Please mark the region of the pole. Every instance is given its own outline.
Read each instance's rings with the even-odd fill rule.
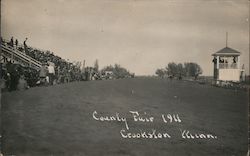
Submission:
[[[226,32],[226,48],[228,45],[228,32]]]

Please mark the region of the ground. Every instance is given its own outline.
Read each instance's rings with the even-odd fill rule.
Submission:
[[[2,152],[7,155],[28,156],[64,155],[87,156],[156,156],[160,155],[177,156],[241,156],[246,155],[248,147],[247,133],[248,125],[247,115],[248,111],[247,100],[247,91],[228,89],[214,87],[210,85],[203,85],[193,82],[182,81],[152,78],[135,78],[129,79],[77,82],[47,87],[37,87],[24,91],[7,92],[2,94]],[[132,138],[122,138],[120,131],[123,129],[130,132],[151,131],[154,129],[158,132],[167,132],[172,138],[155,139],[143,138],[138,139]],[[115,121],[111,122],[103,121],[97,121],[92,117],[95,110],[99,115],[108,116],[114,115],[118,112],[121,117],[126,117],[129,126],[129,130],[127,130],[124,123]],[[182,138],[180,130],[188,130],[192,133],[212,134],[218,139],[186,139]],[[149,123],[133,121],[133,115],[128,111],[137,111],[145,117],[154,116],[154,121]],[[163,114],[178,114],[182,122],[168,123],[163,123],[161,116]]]

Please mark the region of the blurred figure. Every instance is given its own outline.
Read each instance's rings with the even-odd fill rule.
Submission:
[[[24,47],[25,54],[26,53],[28,56],[28,48],[26,42],[28,38],[27,37],[23,43]]]
[[[10,73],[6,73],[5,77],[4,75],[5,83],[5,88],[9,91],[10,91],[10,87],[11,81]]]
[[[40,80],[40,84],[43,85],[47,82],[46,81],[47,71],[46,66],[43,62],[42,68],[41,66],[39,74]]]
[[[50,62],[48,62],[49,66],[48,65],[48,70],[49,84],[52,85],[53,85],[55,74],[55,72],[54,65],[55,67],[54,63]]]
[[[3,38],[1,36],[1,44],[5,44],[5,42]]]
[[[15,43],[15,48],[18,49],[18,40],[16,38]]]
[[[23,91],[24,90],[28,89],[27,81],[24,79],[24,75],[21,75],[18,82],[17,90]]]
[[[11,82],[10,83],[10,91],[13,91],[17,89],[18,82],[19,78],[19,74],[17,70],[17,65],[16,67],[13,63],[11,66],[10,75]]]
[[[13,47],[14,45],[13,37],[11,37],[11,39],[9,43],[9,46]]]

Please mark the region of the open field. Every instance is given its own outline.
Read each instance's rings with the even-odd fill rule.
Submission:
[[[234,156],[246,155],[247,149],[247,131],[248,125],[247,115],[248,111],[247,100],[247,92],[238,90],[218,88],[207,85],[202,85],[192,82],[181,81],[152,78],[136,78],[130,79],[78,82],[48,87],[37,87],[21,92],[11,92],[2,94],[2,137],[3,145],[2,150],[4,154],[9,155],[13,154],[19,156],[25,155],[29,156],[64,155],[69,156],[73,155],[100,156],[142,156],[146,155],[150,156],[154,155],[171,156]],[[154,128],[157,132],[168,133],[172,138],[139,138],[122,138],[120,132],[122,129],[127,132],[137,132],[144,131],[151,132]],[[110,116],[118,113],[122,117],[126,117],[129,128],[128,131],[124,122],[112,121],[98,121],[93,118],[93,111],[99,113],[95,116]],[[192,133],[212,134],[218,138],[196,139],[192,139],[182,138],[181,130],[188,130]],[[144,117],[154,116],[154,122],[135,122],[133,116],[129,111],[137,111]],[[163,123],[161,114],[179,114],[181,122]]]

